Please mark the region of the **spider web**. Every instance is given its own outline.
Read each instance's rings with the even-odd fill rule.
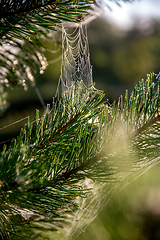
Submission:
[[[74,82],[75,85],[79,82],[83,80],[83,86],[87,88],[93,84],[92,75],[92,67],[90,61],[90,57],[88,41],[87,32],[87,28],[86,24],[80,23],[76,23],[78,24],[74,24],[68,29],[66,25],[64,23],[62,26],[62,53],[61,72],[59,80],[57,89],[56,94],[59,98],[60,86],[61,86],[62,93],[63,92],[68,91]]]

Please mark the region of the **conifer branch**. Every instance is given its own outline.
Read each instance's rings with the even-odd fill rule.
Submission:
[[[34,213],[36,219],[40,217],[44,219],[59,216],[59,209],[63,210],[61,213],[61,219],[65,220],[65,214],[68,208],[74,209],[71,215],[75,212],[78,207],[74,197],[87,197],[90,191],[86,186],[82,184],[84,179],[92,179],[97,182],[102,182],[107,185],[112,183],[113,189],[120,183],[124,186],[126,176],[132,181],[132,172],[134,176],[158,161],[159,151],[159,122],[155,120],[155,114],[158,114],[156,120],[159,120],[160,100],[159,90],[154,83],[154,74],[150,74],[145,82],[141,80],[129,97],[126,92],[124,99],[121,97],[117,105],[113,105],[112,108],[102,103],[103,94],[97,97],[98,91],[93,92],[93,88],[87,89],[82,95],[82,83],[77,86],[73,85],[71,89],[63,95],[61,101],[58,105],[53,103],[53,108],[51,112],[48,107],[41,119],[37,113],[36,128],[33,133],[33,124],[29,122],[24,129],[22,129],[19,137],[6,150],[5,146],[1,154],[1,167],[2,171],[0,176],[1,186],[0,194],[2,198],[3,207],[3,211],[8,217],[19,214],[23,216],[21,211],[25,208]],[[145,128],[145,131],[140,131],[136,138],[130,133],[139,131],[139,126]],[[133,150],[125,147],[127,140]],[[112,146],[118,143],[117,147],[112,151]],[[124,144],[123,148],[118,146],[120,142]],[[44,213],[44,204],[46,200],[48,204],[45,207]],[[4,205],[4,195],[7,205]],[[142,160],[147,156],[148,160]],[[132,156],[134,161],[130,163]],[[152,147],[149,145],[152,140]],[[128,138],[124,141],[124,136]],[[147,147],[143,148],[144,143]],[[16,203],[14,198],[16,194]]]
[[[134,135],[136,136],[142,133],[142,132],[147,130],[148,128],[157,123],[160,122],[160,115],[157,116],[153,118],[149,121],[143,126],[138,129],[136,134]]]
[[[22,15],[23,13],[27,13],[34,10],[40,9],[40,8],[54,4],[57,0],[37,1],[20,1],[11,1],[1,0],[0,5],[1,12],[0,13],[0,18],[7,18],[7,17],[11,18],[13,15],[18,14]]]

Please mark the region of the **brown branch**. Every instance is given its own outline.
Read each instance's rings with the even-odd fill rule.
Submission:
[[[79,111],[74,117],[66,122],[60,129],[56,131],[54,135],[53,135],[51,139],[48,139],[48,141],[44,143],[39,146],[40,150],[43,150],[44,146],[45,147],[56,138],[56,136],[60,134],[64,129],[68,127],[69,123],[70,124],[75,120],[76,120],[77,117],[82,114],[82,111]]]
[[[154,124],[160,121],[160,115],[157,116],[149,121],[143,126],[138,129],[134,135],[134,137],[136,137],[141,133],[146,130]]]
[[[43,191],[47,189],[47,187],[53,187],[53,185],[58,183],[60,182],[64,182],[70,179],[71,176],[77,174],[78,171],[82,171],[92,165],[98,160],[96,159],[102,159],[104,157],[102,152],[100,152],[100,153],[92,158],[88,159],[88,161],[86,161],[81,165],[69,171],[63,171],[62,170],[61,175],[60,175],[55,179],[50,181],[50,184],[46,185],[48,186],[44,186],[37,188],[33,188],[25,189],[25,192],[30,192],[34,191],[39,192]]]

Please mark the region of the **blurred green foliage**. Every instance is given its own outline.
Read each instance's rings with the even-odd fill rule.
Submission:
[[[149,26],[145,29],[139,27],[137,22],[134,27],[128,31],[123,31],[112,25],[106,22],[104,18],[100,18],[90,24],[88,33],[89,37],[89,41],[91,56],[91,62],[93,66],[93,72],[94,80],[98,89],[103,89],[105,92],[107,97],[111,102],[116,99],[122,94],[124,94],[124,90],[127,89],[132,90],[135,84],[141,79],[146,77],[146,73],[153,72],[159,72],[160,52],[160,46],[159,42],[160,34],[160,22],[153,22],[147,25]]]

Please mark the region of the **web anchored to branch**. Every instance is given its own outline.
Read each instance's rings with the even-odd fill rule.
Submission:
[[[72,28],[67,29],[67,28],[63,23],[62,28],[62,54],[61,73],[57,89],[56,95],[59,96],[59,86],[61,85],[62,88],[62,92],[67,91],[71,87],[72,83],[77,84],[77,82],[79,82],[83,80],[83,83],[84,87],[88,87],[92,85],[93,84],[92,75],[92,67],[90,61],[90,56],[88,42],[87,31],[87,27],[86,25],[81,23],[77,23],[72,26]]]
[[[149,74],[146,81],[141,81],[130,95],[126,92],[124,98],[120,98],[117,104],[113,103],[112,108],[102,102],[104,95],[93,88],[92,73],[87,37],[86,25],[78,24],[73,28],[69,29],[62,25],[62,60],[61,73],[57,90],[58,97],[61,84],[63,94],[58,103],[53,102],[52,112],[48,106],[41,119],[37,111],[36,121],[31,123],[28,118],[28,124],[22,129],[19,136],[8,148],[4,147],[0,160],[1,167],[0,176],[0,201],[3,212],[8,216],[15,215],[26,221],[35,221],[45,225],[45,221],[49,222],[54,230],[60,228],[63,235],[61,239],[74,238],[95,218],[101,208],[109,201],[112,196],[150,168],[156,165],[160,160],[159,154],[160,116],[160,83],[156,86],[154,82],[155,74]],[[60,239],[57,232],[55,239]],[[69,224],[65,224],[66,220]]]

